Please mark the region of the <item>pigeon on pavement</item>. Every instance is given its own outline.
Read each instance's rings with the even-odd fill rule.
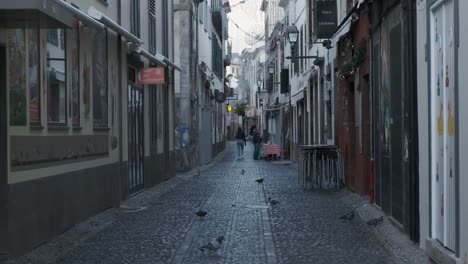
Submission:
[[[242,176],[245,172],[245,170],[243,168],[241,171]]]
[[[349,221],[353,219],[354,217],[354,211],[351,211],[349,212],[339,218],[343,220],[347,220]]]
[[[381,217],[372,219],[367,221],[366,223],[370,226],[374,226],[374,227],[376,226],[384,220],[384,218],[382,215]]]
[[[205,211],[200,210],[195,213],[195,214],[201,218],[204,218],[202,217],[206,216],[207,212]]]
[[[207,250],[209,254],[210,254],[217,251],[221,246],[223,240],[225,239],[224,236],[220,236],[217,238],[212,240],[206,244],[199,248],[199,250],[203,252],[206,250]]]
[[[262,178],[254,180],[258,183],[263,183],[264,179],[265,178]]]
[[[268,201],[271,205],[275,205],[279,203],[279,202],[273,199],[270,198],[272,197],[268,197]]]

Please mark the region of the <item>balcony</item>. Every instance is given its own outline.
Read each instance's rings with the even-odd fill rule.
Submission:
[[[227,16],[225,10],[225,6],[223,2],[223,0],[211,0],[211,8],[213,27],[214,27],[217,34],[220,38],[221,39],[227,39]]]

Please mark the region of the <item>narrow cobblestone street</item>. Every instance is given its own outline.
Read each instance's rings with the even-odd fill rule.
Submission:
[[[317,192],[304,192],[298,182],[295,166],[265,161],[254,161],[252,157],[252,144],[247,144],[245,160],[236,160],[235,143],[228,143],[226,152],[222,159],[209,169],[201,172],[198,176],[187,177],[157,199],[149,199],[144,204],[143,210],[132,211],[119,209],[114,212],[115,221],[85,239],[74,241],[54,260],[41,260],[62,263],[243,263],[295,263],[400,263],[386,248],[371,229],[357,215],[351,222],[338,219],[351,209],[339,200],[335,193]],[[226,238],[217,254],[212,256],[198,250],[202,244],[221,235]],[[193,213],[200,209],[207,211],[206,219],[200,220]],[[268,205],[268,196],[280,202],[275,205]],[[254,181],[259,178],[265,178],[263,185]],[[30,257],[28,263],[36,263]],[[245,173],[241,174],[243,168]]]

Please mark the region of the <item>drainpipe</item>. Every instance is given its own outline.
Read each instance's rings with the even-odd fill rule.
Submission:
[[[418,242],[420,238],[419,231],[419,164],[418,115],[417,117],[418,110],[417,73],[416,64],[411,62],[417,62],[416,49],[416,15],[413,10],[416,10],[416,5],[415,1],[407,1],[409,6],[406,11],[406,15],[408,20],[408,35],[410,46],[408,50],[409,69],[409,90],[410,111],[409,116],[410,140],[409,144],[410,148],[410,189],[410,214],[411,218],[410,223],[410,236],[411,240]]]
[[[119,33],[118,38],[117,49],[118,50],[117,57],[119,70],[118,79],[119,86],[118,91],[118,104],[119,114],[118,112],[119,120],[119,141],[118,145],[119,149],[119,178],[117,186],[117,194],[118,196],[115,202],[114,206],[119,206],[122,198],[122,185],[124,173],[123,172],[123,126],[122,122],[123,118],[123,114],[122,107],[123,109],[122,100],[122,94],[123,96],[122,89],[123,89],[122,84],[123,79],[122,77],[123,73],[122,68],[122,39]],[[122,7],[121,9],[122,0],[118,0],[117,3],[118,20],[118,24],[121,25],[122,21],[121,15]]]
[[[371,205],[374,204],[375,196],[374,182],[375,176],[374,171],[374,167],[375,147],[374,149],[375,140],[373,132],[373,127],[374,123],[373,121],[374,111],[373,113],[374,107],[374,102],[373,98],[374,92],[374,86],[373,67],[374,63],[373,58],[373,37],[372,39],[373,34],[372,27],[373,29],[372,22],[372,2],[367,2],[368,15],[369,19],[369,51],[370,49],[369,56],[370,63],[369,72],[369,87],[370,85],[369,94],[369,99],[370,103],[369,112],[369,120],[370,142],[370,155],[369,178],[369,202]]]
[[[194,17],[195,15],[196,30],[195,35],[196,33],[195,39],[196,43],[194,73],[193,79],[194,77],[194,87],[196,88],[197,96],[197,110],[198,115],[197,138],[197,142],[198,147],[197,150],[199,152],[194,155],[195,159],[197,162],[197,166],[201,164],[200,150],[201,146],[200,141],[200,133],[202,126],[202,108],[200,102],[202,95],[202,89],[198,85],[198,73],[199,51],[199,21],[198,14],[199,4],[205,0],[195,0],[195,12]],[[193,130],[192,134],[193,135],[195,130]],[[193,129],[193,125],[192,128]],[[193,162],[193,158],[192,161]]]

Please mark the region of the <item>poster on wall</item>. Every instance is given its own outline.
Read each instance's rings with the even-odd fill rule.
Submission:
[[[26,126],[27,118],[26,79],[26,54],[25,33],[25,29],[13,29],[8,31],[8,60],[9,64],[8,75],[8,79],[10,103],[10,126]]]

